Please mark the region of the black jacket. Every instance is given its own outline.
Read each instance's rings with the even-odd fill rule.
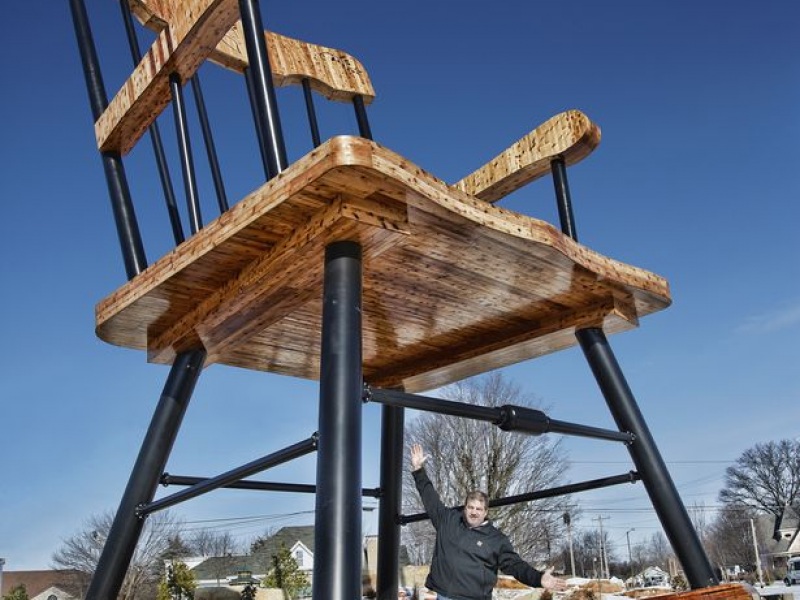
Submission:
[[[516,553],[507,537],[489,522],[471,529],[463,519],[461,510],[445,507],[423,468],[413,472],[415,483],[429,517],[437,532],[430,572],[426,580],[427,587],[445,596],[458,600],[489,600],[496,582],[498,569],[529,586],[540,587],[542,573],[533,568]]]

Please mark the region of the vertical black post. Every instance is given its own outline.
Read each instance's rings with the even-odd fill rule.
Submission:
[[[362,258],[360,244],[342,240],[326,247],[323,304],[320,375],[319,439],[318,451],[315,540],[315,562],[313,586],[315,600],[350,600],[361,597],[362,542],[361,529],[362,496],[361,491],[361,403],[362,381],[361,316]]]
[[[121,157],[118,153],[105,152],[101,155],[119,241],[128,279],[132,279],[148,266]],[[107,107],[108,103],[95,46],[83,0],[70,0],[73,22],[80,53],[93,118],[96,122]]]
[[[256,126],[261,128],[259,140],[265,142],[262,151],[266,156],[268,179],[272,178],[284,170],[287,165],[286,151],[277,107],[277,103],[267,51],[258,0],[239,0],[240,12],[249,66],[251,88],[251,98],[254,102],[253,110],[256,115]]]
[[[217,197],[220,213],[226,212],[229,208],[226,191],[225,190],[211,128],[199,78],[199,74],[197,72],[191,79],[191,83],[196,106],[206,149],[206,152]]]
[[[684,569],[689,583],[693,589],[716,585],[718,581],[706,554],[640,410],[602,330],[597,328],[578,330],[576,335],[619,429],[632,433],[637,437],[628,447],[631,455],[666,534]]]
[[[87,600],[109,600],[117,597],[141,533],[144,521],[136,515],[136,506],[151,502],[153,498],[205,359],[205,350],[193,350],[179,354],[174,361],[116,514],[86,596]]]
[[[302,78],[302,86],[312,139],[313,147],[318,147],[321,143],[321,139],[314,105],[312,92],[308,78]]]
[[[551,170],[554,182],[557,204],[562,232],[572,238],[573,240],[578,241],[566,171],[566,166],[563,157],[559,157],[551,161]]]
[[[203,226],[191,147],[182,83],[178,74],[172,73],[169,79],[173,103],[173,111],[180,155],[189,220],[191,234],[197,233]]]
[[[353,104],[355,112],[360,136],[364,138],[372,140],[373,139],[369,123],[363,98],[360,94],[353,97]]]
[[[385,405],[382,408],[381,461],[380,465],[381,493],[379,504],[377,575],[377,600],[396,600],[399,583],[399,564],[400,530],[399,516],[401,511],[404,419],[404,408]]]
[[[183,230],[168,166],[158,124],[155,120],[148,128],[149,133],[167,209],[168,215],[173,233],[173,238],[177,246],[184,241]],[[120,6],[134,66],[138,65],[142,57],[128,1],[121,1]]]

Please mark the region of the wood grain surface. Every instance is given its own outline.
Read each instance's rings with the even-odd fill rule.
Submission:
[[[244,40],[238,16],[238,2],[234,0],[182,0],[178,2],[162,0],[130,0],[134,13],[143,23],[157,32],[157,38],[95,124],[95,133],[99,150],[126,155],[148,128],[169,104],[171,99],[169,76],[176,73],[182,82],[187,81],[205,60],[211,60],[241,73],[247,65]],[[359,94],[367,104],[374,99],[374,92],[367,71],[359,61],[345,52],[305,42],[270,32],[265,32],[273,81],[276,86],[298,84],[306,77],[312,88],[331,100],[348,101]]]
[[[147,350],[150,361],[170,363],[178,351],[203,346],[209,352],[208,364],[219,363],[312,379],[318,379],[324,246],[338,240],[354,240],[362,244],[364,259],[363,335],[365,380],[373,386],[423,391],[493,369],[574,345],[576,327],[601,327],[609,334],[635,327],[641,317],[670,305],[668,282],[653,273],[605,257],[569,239],[550,224],[489,204],[441,181],[395,153],[363,138],[343,136],[331,139],[295,163],[97,305],[96,333],[111,344]]]

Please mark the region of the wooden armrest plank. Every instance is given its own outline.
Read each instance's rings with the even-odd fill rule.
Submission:
[[[155,41],[94,126],[99,149],[103,152],[127,153],[170,102],[169,76],[174,72],[184,81],[191,77],[236,21],[239,15],[237,0],[182,0],[174,12],[170,23],[162,29]]]
[[[600,142],[600,129],[578,110],[570,110],[553,117],[535,129],[483,166],[452,186],[487,202],[495,202],[519,188],[550,172],[550,162],[557,157],[563,157],[568,166],[578,162],[590,154]]]

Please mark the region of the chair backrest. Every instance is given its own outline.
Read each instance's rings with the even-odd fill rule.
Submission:
[[[263,30],[256,0],[245,0],[241,5],[249,12],[240,16],[240,0],[122,0],[123,13],[136,66],[109,103],[106,96],[83,0],[71,0],[73,12],[95,124],[97,144],[105,163],[112,204],[128,276],[132,278],[148,266],[121,159],[150,131],[176,244],[185,241],[158,130],[157,119],[171,102],[174,107],[180,156],[191,234],[203,227],[181,87],[191,81],[221,212],[228,208],[197,73],[203,62],[210,61],[243,74],[252,107],[266,178],[270,179],[286,167],[286,154],[274,90],[276,86],[303,85],[312,142],[317,146],[321,143],[313,101],[312,90],[332,101],[352,102],[360,136],[372,138],[364,108],[375,96],[367,71],[357,59],[342,51],[309,43]],[[138,42],[131,14],[157,35],[143,56],[138,49]],[[247,49],[255,56],[251,67]]]
[[[242,73],[249,65],[235,1],[218,2],[151,0],[131,0],[131,8],[140,21],[159,35],[155,41],[96,123],[96,133],[100,150],[127,154],[147,129],[170,102],[168,79],[171,74],[179,75],[182,81],[188,81],[206,59]],[[338,101],[352,101],[358,97],[367,105],[374,99],[375,93],[366,70],[358,60],[342,51],[305,42],[270,32],[265,32],[273,83],[278,86],[297,84],[307,80],[312,88],[328,99]],[[208,5],[197,14],[197,6]]]
[[[301,41],[266,30],[265,34],[274,82],[276,86],[299,84],[306,78],[310,81],[312,89],[331,100],[350,102],[359,94],[368,105],[374,98],[375,93],[366,70],[360,62],[352,56],[342,51]],[[241,22],[237,21],[208,56],[209,60],[242,74],[248,65]],[[169,23],[177,20],[176,9],[181,10],[181,2],[169,2],[153,0],[131,0],[131,9],[141,23],[157,33],[167,28]]]

